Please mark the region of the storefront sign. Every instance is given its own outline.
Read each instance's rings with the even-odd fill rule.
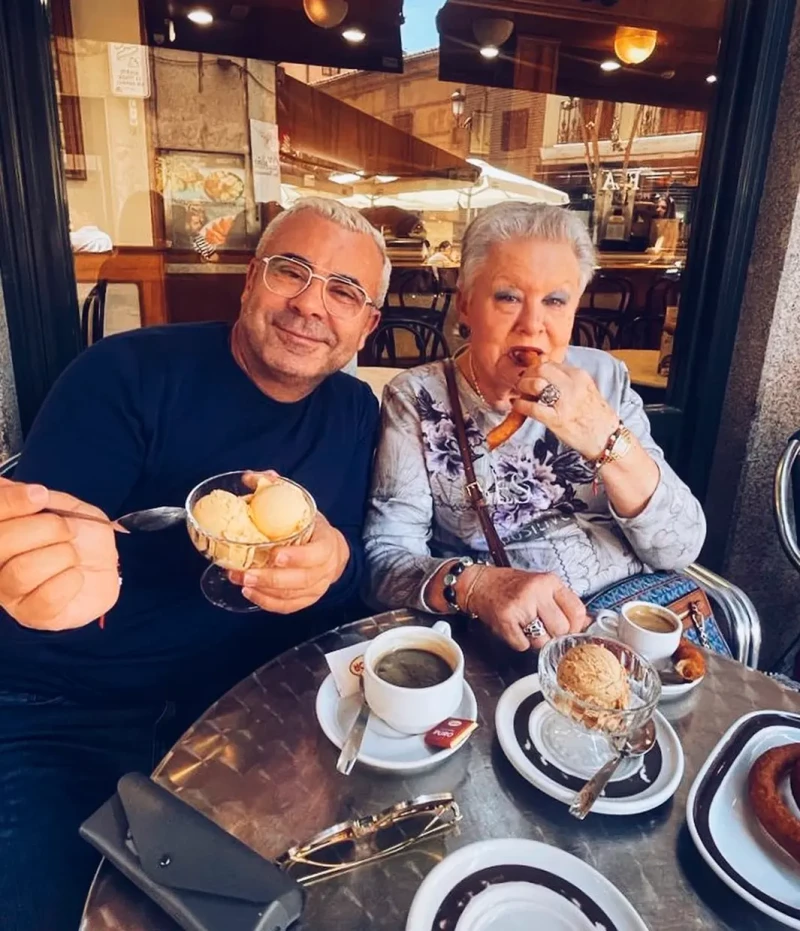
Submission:
[[[279,145],[277,124],[254,119],[250,119],[251,137],[251,151],[255,201],[258,203],[281,202]]]
[[[116,96],[135,98],[148,98],[150,94],[150,78],[147,46],[119,43],[109,43],[108,47],[111,93]]]

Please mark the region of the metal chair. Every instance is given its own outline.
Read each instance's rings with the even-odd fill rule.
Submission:
[[[745,592],[715,573],[697,564],[693,564],[682,572],[706,592],[715,610],[715,616],[736,660],[749,668],[757,669],[762,640],[760,619],[754,605]]]
[[[14,470],[20,458],[20,454],[16,454],[0,464],[0,477],[11,478]]]
[[[611,349],[615,347],[615,338],[612,328],[612,324],[596,318],[579,314],[575,319],[570,341],[572,345],[600,349]]]
[[[660,348],[665,318],[665,311],[642,314],[621,323],[615,335],[613,349],[642,349],[651,350]]]
[[[90,291],[83,303],[81,311],[81,332],[83,348],[87,347],[103,338],[105,322],[105,305],[108,280],[100,279]]]
[[[785,449],[778,462],[775,474],[774,487],[774,512],[779,538],[787,557],[795,568],[800,572],[800,548],[797,537],[800,513],[800,469],[796,468],[797,459],[800,454],[800,430],[789,438]]]
[[[366,345],[359,355],[359,365],[372,366],[388,365],[394,367],[411,367],[433,361],[439,358],[448,358],[451,353],[445,337],[439,328],[431,324],[416,319],[391,317],[383,320],[368,339]],[[395,336],[397,331],[405,331],[413,336],[418,354],[418,358],[409,360],[398,357]]]

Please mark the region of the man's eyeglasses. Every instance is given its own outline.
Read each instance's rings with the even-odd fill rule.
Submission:
[[[452,827],[461,820],[461,811],[450,792],[435,795],[421,796],[409,801],[399,803],[377,814],[339,824],[325,830],[304,844],[292,847],[275,861],[302,885],[310,885],[328,877],[346,872],[362,865],[391,856]]]
[[[287,298],[296,297],[309,287],[313,279],[317,279],[323,283],[323,303],[327,311],[333,316],[345,319],[356,317],[367,305],[376,306],[363,288],[348,279],[335,275],[324,276],[315,273],[310,266],[296,259],[280,255],[262,257],[263,269],[263,280],[267,289],[274,293]]]

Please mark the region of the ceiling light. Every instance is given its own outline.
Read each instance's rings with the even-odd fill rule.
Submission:
[[[620,69],[622,66],[619,61],[613,59],[609,59],[604,61],[600,64],[600,68],[605,72],[612,72]]]
[[[399,176],[393,175],[376,175],[375,179],[378,183],[385,184],[391,183],[395,181],[399,180]]]
[[[329,181],[339,184],[351,184],[362,180],[362,176],[360,173],[350,172],[340,172],[336,173],[329,174]]]
[[[213,15],[208,11],[204,9],[193,9],[187,14],[187,18],[194,23],[198,25],[210,25],[214,19]]]
[[[712,84],[716,83],[718,79],[716,75],[714,74],[709,74],[706,78],[706,82],[710,84]]]
[[[340,25],[346,17],[349,8],[347,0],[303,0],[303,8],[308,18],[314,25],[328,29]]]
[[[350,27],[342,31],[342,37],[347,41],[354,44],[362,43],[366,37],[366,33],[361,29],[357,27]]]
[[[640,64],[650,57],[655,49],[658,38],[658,32],[654,30],[643,29],[625,26],[619,26],[615,32],[614,50],[618,58],[624,63],[630,65],[636,65]]]
[[[486,47],[494,47],[498,49],[509,39],[515,29],[513,20],[503,17],[484,17],[472,21],[472,31],[482,51]]]
[[[498,48],[495,46],[489,45],[481,48],[480,53],[484,58],[489,59],[494,59],[498,57],[500,53]]]

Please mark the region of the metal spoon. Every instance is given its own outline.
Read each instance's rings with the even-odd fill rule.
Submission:
[[[186,510],[181,507],[164,506],[131,512],[114,520],[70,510],[46,507],[43,511],[72,519],[79,519],[102,524],[111,525],[115,530],[123,532],[138,531],[150,532],[163,530],[176,525],[186,520]]]
[[[576,796],[569,808],[570,814],[582,821],[591,809],[623,760],[629,758],[642,756],[654,745],[656,738],[655,722],[651,719],[618,744],[616,756],[604,765],[584,786]]]

